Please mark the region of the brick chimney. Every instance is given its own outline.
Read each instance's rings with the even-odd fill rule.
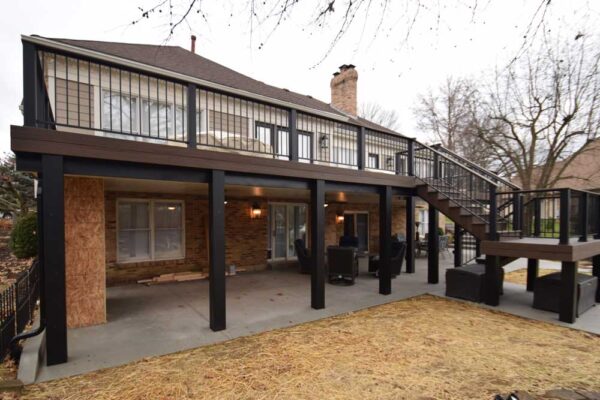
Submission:
[[[195,53],[196,43],[196,37],[195,35],[191,35],[191,50],[189,50],[193,53]]]
[[[335,108],[350,115],[355,116],[357,115],[357,86],[358,74],[353,64],[345,64],[339,67],[339,72],[334,73],[330,83],[331,93],[331,105]]]

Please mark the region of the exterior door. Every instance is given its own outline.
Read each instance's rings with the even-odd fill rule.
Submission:
[[[359,246],[358,251],[368,251],[369,245],[369,233],[368,212],[344,212],[344,236],[353,236],[358,237]]]
[[[269,240],[271,251],[271,259],[287,259],[294,258],[296,255],[294,243],[296,239],[303,239],[306,244],[307,236],[307,207],[303,204],[270,204],[269,209],[270,231]]]

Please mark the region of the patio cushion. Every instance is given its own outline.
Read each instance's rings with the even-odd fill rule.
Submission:
[[[450,268],[446,270],[446,296],[451,297],[458,298],[475,302],[483,302],[485,290],[485,265],[481,264],[471,264],[455,268]],[[504,278],[504,270],[500,267],[500,291],[501,295]]]
[[[560,302],[561,276],[560,272],[549,274],[536,279],[534,287],[534,294],[533,307],[539,309],[555,312],[559,312]],[[598,277],[577,273],[577,316],[581,315],[595,304],[595,298],[598,285]]]

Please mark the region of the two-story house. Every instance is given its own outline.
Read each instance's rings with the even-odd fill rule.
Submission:
[[[106,286],[182,271],[205,271],[209,273],[210,329],[226,329],[226,267],[230,265],[258,271],[272,262],[296,259],[295,241],[300,238],[310,249],[310,305],[316,309],[325,308],[326,247],[338,244],[342,235],[356,238],[358,251],[378,256],[379,294],[391,293],[392,234],[406,238],[406,273],[414,272],[415,220],[415,199],[419,196],[429,202],[428,282],[437,284],[439,272],[437,225],[440,211],[485,243],[498,240],[498,231],[517,230],[514,202],[504,180],[486,171],[476,171],[471,165],[440,148],[432,148],[357,116],[358,73],[354,65],[342,65],[331,80],[331,103],[260,82],[182,48],[174,47],[23,36],[24,100],[24,126],[11,126],[11,143],[19,169],[36,173],[40,182],[39,203],[40,257],[44,278],[43,306],[46,327],[47,363],[54,364],[67,361],[67,329],[105,323],[107,317]],[[487,304],[499,304],[498,283],[502,252],[519,246],[487,246]],[[574,319],[571,299],[566,291],[563,319]],[[570,269],[574,260],[565,258]]]

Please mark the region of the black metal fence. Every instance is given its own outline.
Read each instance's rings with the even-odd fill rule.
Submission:
[[[36,259],[29,268],[21,273],[15,282],[0,292],[0,361],[8,354],[10,347],[10,343],[13,337],[22,332],[28,324],[32,321],[37,301],[39,298],[39,267]]]

